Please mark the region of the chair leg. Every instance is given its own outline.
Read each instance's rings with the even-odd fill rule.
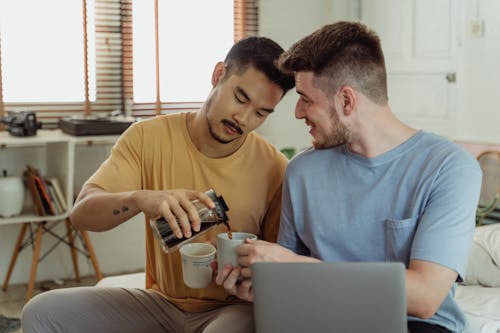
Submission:
[[[75,246],[73,232],[73,228],[69,220],[67,219],[66,218],[65,223],[67,231],[68,241],[70,248],[73,265],[75,274],[75,278],[76,282],[80,282],[80,275],[79,271],[77,254]]]
[[[35,238],[32,242],[33,248],[30,277],[27,290],[26,297],[27,302],[32,297],[35,284],[35,280],[40,256],[42,239],[46,222],[36,222],[37,228]],[[22,249],[25,235],[30,223],[23,223],[15,245],[4,282],[2,286],[2,290],[6,291],[8,287],[8,284],[17,260],[18,256]],[[91,243],[88,233],[85,231],[74,231],[79,232],[82,236],[83,244],[93,265],[98,282],[103,276],[98,263],[97,258]],[[71,250],[71,254],[77,282],[80,282],[80,276],[78,264],[78,260],[75,244],[75,235],[70,221],[66,219],[65,223],[67,231],[68,240]]]
[[[34,252],[33,250],[31,269],[30,276],[26,298],[27,302],[32,297],[35,281],[36,274],[39,261],[43,231],[43,228],[46,222],[41,222],[36,224],[38,225],[37,229],[34,244]]]
[[[8,271],[3,284],[2,288],[3,292],[7,290],[9,281],[17,260],[18,255],[21,250],[21,248],[29,223],[23,223],[16,242],[11,259],[9,265]]]
[[[93,265],[95,271],[96,277],[98,281],[102,279],[103,277],[101,270],[100,270],[98,262],[89,237],[87,231],[80,231],[81,234],[84,242],[84,245],[89,254],[89,256]]]

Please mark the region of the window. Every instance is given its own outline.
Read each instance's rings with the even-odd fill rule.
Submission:
[[[166,0],[146,0],[133,3],[133,57],[133,63],[129,81],[133,83],[133,93],[127,96],[133,103],[133,115],[142,116],[198,109],[207,96],[211,88],[210,78],[216,62],[222,60],[234,41],[244,37],[257,34],[257,0],[222,0],[214,1],[192,0],[174,3]],[[157,30],[154,22],[158,22]]]
[[[159,89],[159,97],[162,102],[183,102],[204,101],[211,87],[210,80],[213,68],[216,62],[222,60],[234,41],[233,28],[233,0],[204,1],[200,0],[186,0],[177,2],[162,0],[158,2]],[[133,60],[134,102],[155,102],[155,13],[153,0],[133,1]]]
[[[168,0],[0,0],[0,116],[9,111],[24,109],[35,111],[45,127],[55,127],[61,117],[78,114],[107,113],[118,110],[128,112],[135,116],[146,116],[186,109],[198,109],[210,89],[210,78],[215,62],[222,59],[234,41],[248,35],[256,35],[257,17],[256,0],[186,0],[175,2]]]
[[[99,47],[96,37],[100,32],[95,23],[95,14],[103,11],[102,0],[83,0],[77,1],[55,0],[1,0],[0,5],[0,116],[9,111],[26,110],[35,111],[43,123],[44,128],[56,127],[59,118],[75,114],[90,113],[93,107],[98,111],[102,102],[98,95],[104,91],[98,89],[97,75],[98,73],[96,56],[106,54]],[[113,105],[108,105],[103,111],[113,108],[120,108],[122,98],[121,94]],[[116,57],[121,63],[121,53]]]
[[[78,1],[52,0],[2,0],[0,4],[0,26],[2,49],[2,76],[3,98],[4,102],[82,102],[85,98],[84,71],[83,42],[83,17],[82,4]],[[95,86],[95,77],[91,85]],[[95,88],[94,93],[91,99],[95,99]],[[88,0],[92,7],[92,0]]]

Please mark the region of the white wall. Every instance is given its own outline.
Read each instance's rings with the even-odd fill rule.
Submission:
[[[104,275],[133,271],[144,269],[145,263],[144,218],[140,215],[135,218],[108,232],[100,233],[89,233],[101,270]],[[69,247],[61,244],[39,263],[36,281],[42,281],[65,278],[73,278],[74,274]],[[18,224],[1,226],[0,237],[0,284],[4,281],[9,263],[20,228]],[[30,275],[32,249],[28,247],[22,251],[17,260],[9,285],[23,283],[27,283]],[[83,255],[78,255],[80,276],[94,275],[93,266]],[[51,235],[44,235],[42,242],[41,256],[57,241]],[[59,234],[65,233],[64,223],[60,223],[53,230]]]
[[[457,76],[458,91],[456,117],[456,136],[452,139],[480,143],[500,144],[500,97],[500,67],[497,59],[500,59],[500,0],[463,0],[464,9],[459,14],[463,17],[458,18],[461,25],[463,46],[459,52],[459,63],[461,76]],[[312,0],[308,1],[294,0],[261,0],[259,14],[260,34],[274,39],[286,49],[299,39],[325,24],[334,22],[341,19],[353,19],[359,9],[359,0]],[[310,145],[311,140],[303,122],[295,119],[293,115],[297,95],[291,91],[278,106],[276,114],[272,115],[259,131],[279,148],[291,146],[299,149]],[[470,30],[471,20],[476,18],[484,21],[484,35],[480,38],[472,37]]]
[[[458,117],[457,132],[457,139],[465,141],[500,144],[500,68],[499,64],[500,54],[500,0],[467,0],[465,4],[463,63],[462,94],[459,101],[462,106]],[[477,18],[484,21],[484,35],[480,38],[472,37],[470,30],[471,20]]]
[[[271,38],[278,42],[284,49],[288,49],[293,43],[320,27],[332,21],[333,13],[331,0],[261,0],[259,4],[259,34]],[[297,120],[294,116],[295,104],[299,96],[293,90],[287,94],[277,107],[275,113],[271,115],[258,131],[279,148],[290,147],[301,149],[311,145],[311,139],[304,121]]]

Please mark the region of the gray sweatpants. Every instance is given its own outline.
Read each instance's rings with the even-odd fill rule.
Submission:
[[[229,305],[218,309],[200,313],[190,313],[182,311],[155,292],[141,289],[80,287],[74,288],[52,290],[38,295],[25,305],[22,315],[22,328],[24,333],[40,333],[51,332],[69,333],[142,332],[202,332],[206,333],[225,332],[254,332],[253,314],[252,305]]]

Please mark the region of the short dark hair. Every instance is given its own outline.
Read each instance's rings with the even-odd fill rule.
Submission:
[[[279,56],[285,51],[277,43],[270,39],[265,37],[247,37],[236,42],[229,51],[224,61],[226,68],[227,78],[236,71],[243,74],[250,66],[265,74],[267,78],[281,87],[285,93],[295,86],[294,78],[292,74],[287,72],[282,72],[278,67],[278,62]]]
[[[378,104],[386,104],[388,100],[387,91],[387,77],[384,57],[379,38],[376,33],[360,23],[342,21],[322,27],[294,44],[290,49],[282,54],[279,63],[281,69],[289,71],[312,71],[317,78],[315,83],[323,90],[328,93],[337,91],[342,85],[349,85],[358,90],[374,102]]]

